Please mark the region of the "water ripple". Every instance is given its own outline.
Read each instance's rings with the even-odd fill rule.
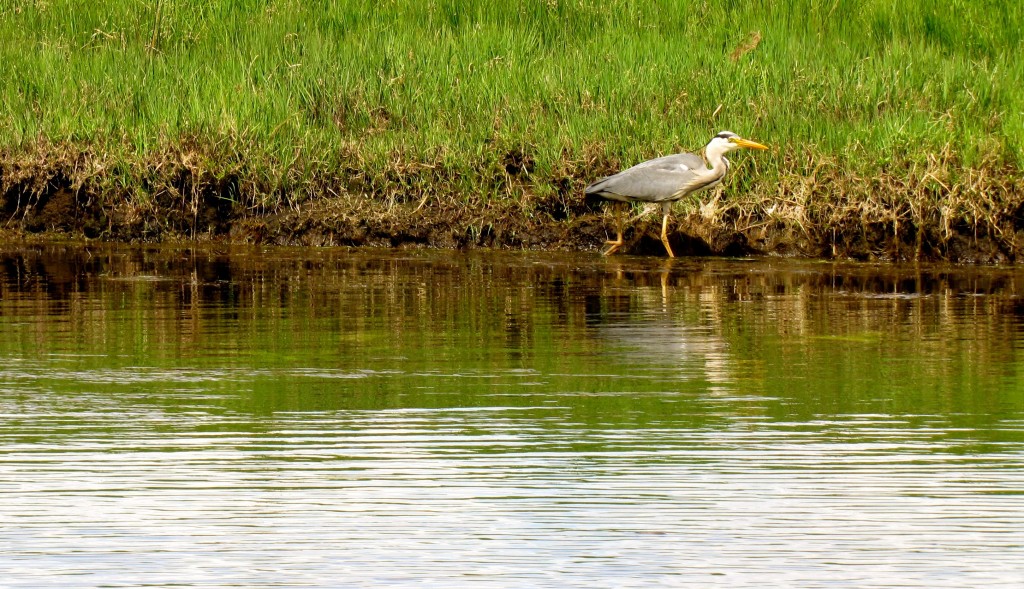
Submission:
[[[663,264],[628,257],[390,252],[256,250],[233,257],[210,252],[131,250],[88,256],[62,246],[48,257],[30,250],[0,253],[0,580],[3,587],[730,587],[1020,587],[1024,582],[1024,411],[1018,366],[1024,334],[1015,293],[1024,291],[1024,275],[1015,270],[906,269],[876,276],[877,268],[781,261],[681,261]]]
[[[200,419],[137,413],[84,430],[71,424],[97,420],[97,413],[19,414],[19,427],[0,429],[0,488],[6,567],[18,587],[57,583],[67,587],[112,585],[129,576],[136,586],[170,584],[240,586],[330,586],[342,577],[349,586],[415,582],[429,586],[585,586],[598,577],[617,586],[760,586],[764,576],[801,587],[853,585],[870,580],[906,586],[1011,586],[1024,540],[1024,513],[1020,509],[1020,453],[959,456],[935,450],[946,431],[902,428],[880,416],[828,424],[833,430],[794,432],[807,424],[737,422],[720,430],[593,430],[566,422],[567,408],[545,407],[547,422],[523,417],[537,408],[497,407],[281,414],[270,420],[244,423],[236,416]]]

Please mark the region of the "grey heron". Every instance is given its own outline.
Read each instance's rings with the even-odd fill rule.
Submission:
[[[768,149],[765,145],[744,139],[729,131],[721,131],[704,148],[704,158],[695,153],[682,153],[665,156],[643,162],[611,176],[603,178],[588,185],[585,190],[586,195],[614,201],[616,221],[617,239],[606,243],[611,246],[603,255],[610,255],[623,245],[623,230],[620,203],[639,202],[660,204],[663,216],[661,238],[669,257],[675,257],[668,240],[667,229],[672,203],[690,194],[718,185],[724,178],[729,168],[725,154],[741,148]]]

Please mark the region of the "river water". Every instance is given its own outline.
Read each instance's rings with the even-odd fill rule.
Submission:
[[[347,250],[136,248],[87,245],[0,247],[0,587],[773,587],[1024,587],[1024,269],[899,266],[779,260],[669,260],[575,254]]]

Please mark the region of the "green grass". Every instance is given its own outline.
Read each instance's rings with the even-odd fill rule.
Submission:
[[[964,170],[992,168],[1019,177],[1024,155],[1024,61],[1021,57],[1024,3],[995,0],[890,0],[545,1],[499,2],[480,0],[362,1],[176,0],[34,1],[0,0],[0,149],[10,157],[58,144],[101,156],[106,188],[132,186],[133,197],[145,197],[165,153],[194,153],[186,165],[214,176],[240,175],[239,191],[247,203],[267,206],[323,196],[336,181],[376,194],[400,191],[422,192],[432,182],[455,196],[498,198],[554,194],[558,178],[571,177],[574,188],[602,171],[679,149],[698,150],[714,132],[726,128],[775,147],[772,153],[745,157],[732,191],[776,194],[774,184],[808,176],[826,166],[850,178],[912,175],[940,167],[944,186],[955,185]],[[503,164],[510,154],[523,154],[532,173],[511,190]],[[757,33],[761,42],[733,60],[734,51]]]

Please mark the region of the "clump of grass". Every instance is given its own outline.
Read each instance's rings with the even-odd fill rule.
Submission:
[[[593,2],[554,0],[507,5],[480,0],[302,2],[254,0],[189,3],[172,0],[49,1],[0,3],[0,143],[5,193],[26,191],[11,163],[35,156],[113,206],[140,207],[178,197],[186,184],[198,193],[226,187],[239,211],[276,211],[339,195],[366,197],[390,208],[515,201],[569,219],[580,212],[574,201],[582,184],[596,176],[659,154],[697,149],[718,129],[728,128],[775,146],[773,154],[743,159],[730,181],[729,194],[739,229],[783,215],[807,226],[853,215],[817,212],[835,209],[907,221],[984,219],[974,204],[979,196],[1019,196],[1024,146],[1024,64],[1017,57],[1024,25],[1024,6],[991,0],[950,5],[939,0],[834,2]],[[93,163],[85,167],[61,158],[73,151]],[[890,204],[878,198],[881,189],[897,191]]]

